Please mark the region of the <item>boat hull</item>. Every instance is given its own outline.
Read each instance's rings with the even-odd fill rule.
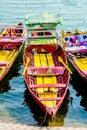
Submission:
[[[11,60],[12,61],[8,62],[8,64],[3,68],[1,69],[3,70],[0,70],[1,71],[0,76],[0,81],[4,80],[3,79],[9,71],[10,70],[12,66],[19,54],[23,46],[22,44],[18,51],[15,51],[14,56]]]
[[[87,37],[87,32],[82,32],[78,31],[78,28],[77,30],[76,28],[75,33],[70,32],[66,32],[62,31],[62,43],[64,47],[67,57],[70,62],[75,70],[77,71],[79,75],[83,80],[84,81],[87,83],[87,39],[86,41]]]
[[[12,66],[14,62],[21,50],[23,46],[23,27],[21,24],[20,26],[18,25],[13,26],[15,27],[6,25],[2,28],[1,27],[2,31],[0,35],[0,81],[2,81],[2,80],[6,75]]]
[[[71,58],[69,54],[67,54],[67,57],[69,61],[76,71],[83,80],[83,81],[87,83],[87,73],[84,73],[84,71],[82,71],[72,58],[72,56]]]
[[[63,102],[67,92],[67,88],[66,91],[62,98],[58,104],[58,106],[57,104],[55,108],[50,108],[46,106],[43,104],[41,104],[43,103],[39,101],[37,97],[33,94],[29,86],[28,85],[29,84],[27,84],[28,88],[29,92],[35,101],[40,107],[48,117],[53,118],[57,115],[56,114],[60,107]],[[26,81],[25,79],[26,84],[27,82]]]
[[[34,99],[36,102],[41,108],[48,117],[53,118],[56,114],[61,105],[62,104],[67,92],[69,80],[69,73],[67,69],[65,68],[64,69],[64,70],[60,75],[59,73],[58,66],[60,69],[60,66],[63,67],[63,65],[58,65],[57,61],[57,57],[61,56],[66,64],[67,64],[66,58],[65,54],[60,46],[61,45],[50,46],[52,45],[45,45],[43,46],[47,53],[46,52],[46,57],[50,54],[52,53],[53,54],[54,64],[55,62],[56,66],[53,66],[53,69],[54,70],[54,67],[55,67],[58,72],[58,74],[54,74],[54,72],[55,71],[50,71],[52,72],[52,76],[50,72],[50,74],[44,74],[44,68],[47,69],[47,68],[52,69],[52,67],[52,66],[43,67],[36,67],[32,66],[35,64],[34,61],[34,55],[38,55],[36,53],[32,53],[32,51],[30,51],[34,48],[37,48],[38,54],[42,56],[43,52],[40,53],[40,47],[42,48],[42,44],[41,47],[39,44],[39,51],[38,49],[38,45],[31,45],[30,47],[28,46],[25,48],[23,58],[23,62],[26,69],[26,64],[28,57],[30,58],[29,63],[25,72],[24,76],[25,82],[31,95]],[[36,74],[32,71],[30,74],[29,72],[31,71],[31,67],[38,68],[38,70],[39,74]],[[48,79],[53,80],[52,78],[53,78],[57,81],[53,83],[54,82],[48,81],[50,80]],[[43,79],[44,81],[44,85],[40,80]],[[39,83],[40,84],[36,83],[37,81],[38,83],[37,78],[39,78]],[[52,65],[51,62],[51,58],[50,60],[50,64]],[[38,60],[38,58],[36,63],[37,64]],[[44,65],[44,61],[41,62],[41,63],[43,62]],[[43,73],[42,71],[43,69]]]

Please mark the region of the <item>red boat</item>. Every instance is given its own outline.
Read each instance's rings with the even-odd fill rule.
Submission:
[[[70,62],[74,68],[78,73],[83,80],[84,81],[87,83],[87,32],[81,32],[77,30],[79,29],[76,29],[74,33],[70,32],[66,32],[62,31],[62,42],[65,49],[65,51]]]
[[[0,28],[1,32],[0,33],[0,81],[3,79],[8,72],[12,66],[14,62],[22,48],[23,44],[23,25],[19,24],[19,25],[12,26],[6,25],[2,25]]]
[[[41,27],[39,23],[34,25],[39,25],[39,28],[35,29],[33,28],[27,27],[27,44],[25,48],[23,57],[24,69],[23,73],[26,84],[31,95],[47,116],[53,118],[56,114],[61,105],[62,104],[67,92],[69,80],[69,73],[70,71],[67,65],[66,56],[60,44],[60,41],[55,34],[57,34],[56,30],[53,26],[52,24],[48,22],[47,24],[45,23],[41,24]],[[47,30],[47,25],[48,27],[52,27],[54,28],[48,29]],[[30,34],[34,32],[35,32],[34,35]],[[43,24],[43,29],[42,27]],[[45,28],[46,26],[46,30]]]

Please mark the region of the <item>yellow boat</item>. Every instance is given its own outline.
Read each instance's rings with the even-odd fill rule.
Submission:
[[[0,81],[3,79],[10,69],[19,53],[21,51],[23,44],[23,25],[19,24],[14,26],[9,26],[7,25],[1,26],[0,39]]]
[[[62,31],[62,41],[64,48],[65,51],[69,60],[82,79],[86,82],[87,82],[87,32],[81,32],[77,30],[79,29],[76,29],[74,33],[70,32],[66,32]]]

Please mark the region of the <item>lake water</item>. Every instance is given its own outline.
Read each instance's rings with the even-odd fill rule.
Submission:
[[[32,125],[57,126],[63,126],[84,127],[82,126],[87,127],[87,84],[84,83],[81,79],[75,71],[71,76],[68,92],[63,104],[62,105],[55,118],[53,121],[51,121],[45,117],[44,113],[41,110],[37,105],[29,94],[25,83],[22,75],[23,67],[23,63],[22,61],[23,49],[21,53],[15,62],[12,68],[5,78],[0,84],[0,120],[3,121],[15,121],[15,122],[27,124]],[[87,31],[86,27],[87,25],[87,1],[85,0],[79,1],[81,0],[28,0],[0,0],[0,25],[5,24],[15,24],[20,22],[24,22],[24,17],[26,14],[35,13],[46,12],[50,12],[59,13],[62,17],[63,21],[63,25],[59,27],[59,31],[61,35],[61,30],[69,31],[73,31],[77,28],[83,31]]]

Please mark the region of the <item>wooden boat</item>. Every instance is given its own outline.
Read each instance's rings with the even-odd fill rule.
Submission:
[[[0,30],[0,81],[3,79],[10,69],[19,53],[21,51],[23,44],[23,25],[19,24],[20,25],[10,26],[6,25],[2,25],[0,28],[1,32]]]
[[[62,31],[62,42],[66,52],[68,58],[71,63],[80,76],[80,78],[81,76],[83,80],[87,82],[87,32],[79,32],[77,28],[75,31],[75,33],[68,32],[64,33],[66,32]]]
[[[49,22],[41,23],[42,24],[37,23],[36,24],[40,26],[34,29],[34,28],[27,27],[27,44],[25,48],[23,57],[24,69],[23,73],[26,84],[31,95],[37,103],[40,106],[47,116],[53,118],[60,107],[64,99],[67,92],[68,85],[69,81],[69,70],[67,66],[66,56],[60,44],[60,42],[57,36],[55,35],[57,34],[55,29],[53,25]],[[38,34],[32,36],[32,32],[36,32]],[[50,30],[49,28],[50,26],[51,28]],[[43,28],[42,25],[43,24]],[[48,29],[47,28],[48,25]]]

